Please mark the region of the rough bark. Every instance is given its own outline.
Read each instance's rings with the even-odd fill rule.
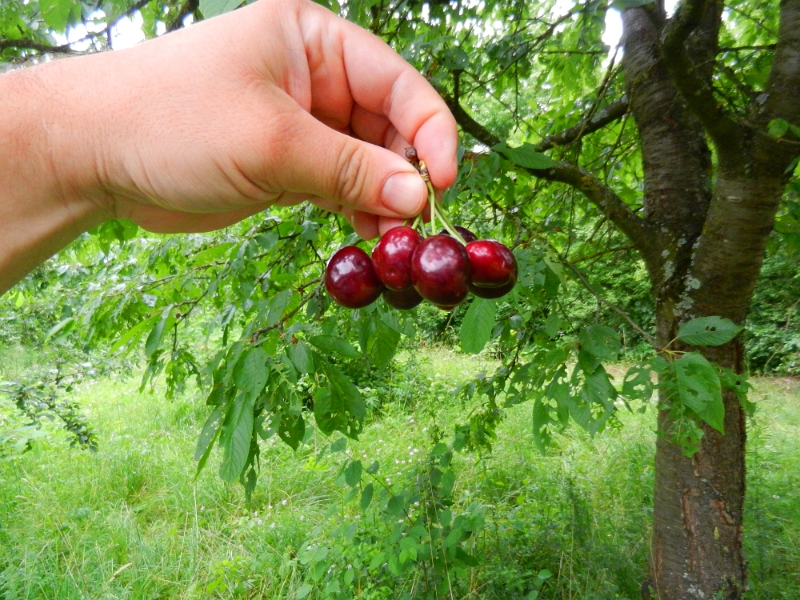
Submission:
[[[774,117],[797,123],[800,107],[792,94],[800,82],[800,0],[781,2],[781,32],[767,89],[755,102],[749,123],[736,123],[713,97],[710,63],[716,51],[722,4],[719,0],[687,0],[671,22],[661,22],[642,8],[626,11],[626,73],[632,110],[640,130],[646,177],[645,203],[650,217],[671,231],[663,254],[676,257],[671,281],[666,263],[663,283],[656,280],[657,324],[659,344],[664,345],[673,339],[680,323],[694,317],[718,315],[743,323],[787,177],[786,168],[797,153],[796,140],[777,141],[766,135],[767,125]],[[745,487],[745,417],[734,392],[726,390],[723,396],[725,410],[724,435],[704,425],[701,448],[690,460],[663,434],[657,442],[653,534],[648,594],[664,600],[700,598],[741,599],[746,588],[746,565],[742,548],[742,524]],[[739,340],[718,348],[703,348],[703,354],[715,363],[741,373],[743,352]],[[718,159],[715,186],[711,186],[707,148],[703,149],[705,135],[715,143]],[[660,412],[658,426],[662,434],[672,427],[667,411]],[[680,195],[674,182],[686,188],[695,199]],[[667,147],[684,156],[676,161]],[[668,406],[671,399],[661,397],[662,406]]]

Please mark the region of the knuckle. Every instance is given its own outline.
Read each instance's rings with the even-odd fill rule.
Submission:
[[[353,206],[359,206],[364,203],[369,177],[369,165],[365,148],[359,143],[348,142],[337,155],[334,173],[337,177],[334,190],[335,199],[343,204]]]

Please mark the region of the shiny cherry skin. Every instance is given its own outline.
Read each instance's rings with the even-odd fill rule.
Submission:
[[[391,229],[382,236],[372,251],[372,259],[376,274],[381,281],[388,289],[399,292],[411,288],[411,258],[415,249],[423,239],[412,227],[400,226]]]
[[[387,288],[382,292],[382,296],[385,302],[392,307],[401,310],[409,310],[415,307],[424,300],[412,286],[405,290],[397,291]]]
[[[460,226],[455,226],[456,231],[458,232],[467,244],[478,239],[476,235],[468,229],[464,227]],[[451,235],[444,228],[438,233],[441,235]]]
[[[494,299],[502,297],[508,294],[513,289],[516,284],[516,279],[503,286],[493,288],[485,287],[479,287],[472,284],[469,285],[469,289],[472,294],[478,297],[486,299]]]
[[[476,287],[487,288],[494,288],[506,286],[516,281],[518,269],[515,257],[507,247],[498,241],[488,239],[470,242],[466,247],[472,269],[471,284]]]
[[[469,257],[464,246],[452,237],[444,235],[435,235],[423,240],[416,249],[412,257],[411,275],[413,286],[423,298],[438,306],[456,306],[465,300],[469,292],[468,287],[471,271]]]
[[[358,246],[346,246],[335,253],[328,262],[325,273],[325,283],[326,289],[335,302],[344,307],[353,309],[365,307],[375,301],[381,294],[383,286],[375,273],[370,256]]]

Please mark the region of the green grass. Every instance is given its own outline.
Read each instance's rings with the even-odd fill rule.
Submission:
[[[76,393],[100,437],[100,450],[94,453],[67,448],[62,435],[52,431],[39,444],[40,451],[0,459],[0,596],[4,599],[292,598],[304,581],[306,568],[297,555],[310,542],[335,546],[334,529],[358,512],[343,501],[344,487],[336,481],[342,454],[315,461],[316,452],[328,440],[313,438],[296,453],[279,443],[265,443],[262,455],[262,475],[249,507],[239,486],[221,483],[212,462],[195,481],[194,445],[208,409],[191,394],[170,403],[159,394],[138,393],[136,382],[103,380],[83,387]],[[456,461],[458,475],[453,493],[459,507],[478,501],[484,508],[486,524],[475,543],[474,551],[486,559],[461,584],[459,598],[521,598],[530,591],[538,573],[550,571],[539,599],[591,599],[638,598],[640,582],[645,575],[652,508],[653,414],[621,415],[621,425],[593,439],[574,428],[559,436],[545,457],[534,448],[530,425],[530,406],[509,409],[490,456],[458,455]],[[787,379],[755,380],[759,411],[749,430],[747,515],[745,533],[752,586],[748,599],[800,598],[800,437],[800,381]],[[359,442],[348,444],[348,452],[366,465],[380,460],[381,476],[400,483],[429,447],[437,424],[447,435],[469,410],[449,396],[453,385],[494,364],[441,349],[428,352],[414,370],[424,388],[410,401],[386,405],[367,426]],[[395,598],[415,584],[404,578],[395,590],[370,592],[373,598]]]

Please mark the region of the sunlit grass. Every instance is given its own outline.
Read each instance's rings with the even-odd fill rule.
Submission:
[[[160,394],[139,393],[136,382],[103,380],[81,388],[77,394],[100,438],[98,453],[69,449],[58,434],[46,439],[44,451],[0,460],[0,597],[6,600],[21,598],[291,598],[305,575],[296,553],[309,539],[325,540],[333,526],[329,507],[341,506],[344,489],[335,482],[340,457],[312,460],[327,440],[315,437],[295,453],[280,443],[264,444],[261,479],[249,507],[240,486],[225,484],[216,476],[216,456],[195,481],[194,445],[208,410],[202,399],[191,394],[170,403]],[[457,500],[485,503],[487,524],[477,544],[487,560],[475,575],[474,598],[521,598],[531,577],[545,568],[552,573],[539,598],[576,599],[635,598],[646,570],[652,502],[653,414],[622,414],[622,426],[592,438],[574,428],[559,436],[546,456],[537,451],[532,440],[529,405],[509,409],[490,456],[458,456]],[[800,470],[800,382],[788,378],[755,381],[759,412],[749,428],[748,501],[745,534],[753,599],[800,598]],[[435,426],[448,435],[469,409],[451,398],[451,390],[468,377],[497,364],[489,358],[474,359],[441,347],[414,356],[414,369],[430,381],[430,389],[416,391],[417,402],[383,406],[379,415],[368,424],[359,442],[348,443],[348,452],[366,465],[378,459],[382,477],[400,479],[429,447]]]

